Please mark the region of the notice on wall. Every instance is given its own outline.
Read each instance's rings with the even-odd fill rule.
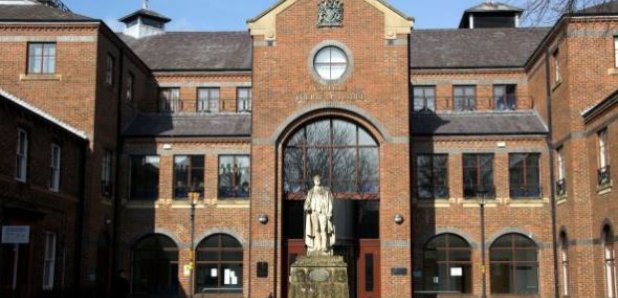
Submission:
[[[454,277],[463,276],[463,268],[461,267],[451,267],[450,270],[450,275]]]
[[[218,269],[216,268],[212,268],[210,272],[210,277],[212,278],[216,278],[218,275]]]
[[[8,225],[6,226],[2,226],[2,234],[1,243],[6,244],[25,244],[29,243],[30,226],[12,226]]]
[[[237,285],[238,283],[238,276],[235,274],[237,273],[229,268],[224,270],[224,285]]]
[[[187,264],[183,266],[183,275],[184,277],[188,277],[191,276],[191,265],[189,264]]]
[[[433,283],[438,284],[439,282],[439,277],[438,276],[434,276],[433,279]]]

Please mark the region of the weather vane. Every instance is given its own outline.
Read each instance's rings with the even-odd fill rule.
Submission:
[[[149,0],[143,0],[143,3],[142,8],[144,9],[148,9],[149,5]]]

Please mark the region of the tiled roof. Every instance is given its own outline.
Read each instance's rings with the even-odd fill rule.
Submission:
[[[75,135],[82,139],[86,140],[88,139],[87,134],[83,131],[76,128],[64,122],[42,110],[29,103],[22,99],[0,88],[0,100],[5,100],[11,102],[16,105],[24,109],[29,111],[34,114]]]
[[[618,1],[606,1],[608,2],[589,7],[581,10],[576,13],[580,14],[593,14],[614,13],[618,13]]]
[[[251,134],[251,116],[244,114],[201,115],[197,114],[189,115],[159,114],[139,114],[128,126],[124,131],[123,135],[129,137],[207,137],[249,137]]]
[[[160,20],[164,22],[169,22],[171,19],[154,11],[146,9],[141,9],[134,12],[119,19],[119,21],[124,22],[124,21],[132,18],[138,16],[148,16],[148,17]]]
[[[499,67],[523,67],[527,60],[548,32],[550,28],[479,28],[477,29],[448,29],[426,30],[413,30],[410,39],[410,61],[412,68],[466,68]]]
[[[515,112],[499,112],[433,113],[412,113],[412,135],[493,135],[516,134],[546,134],[548,130],[546,125],[536,112],[530,111],[519,111]]]
[[[593,119],[597,116],[603,113],[608,109],[618,104],[618,89],[617,89],[603,100],[590,107],[582,112],[581,114],[585,121],[588,122]]]
[[[122,34],[118,34],[146,64],[153,70],[211,70],[215,71],[226,70],[250,70],[252,66],[252,40],[248,32],[168,32],[163,34],[138,39]]]
[[[95,21],[94,19],[70,12],[66,12],[56,8],[39,4],[33,4],[31,5],[0,5],[0,21]]]

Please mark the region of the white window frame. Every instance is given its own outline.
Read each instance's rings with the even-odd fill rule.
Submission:
[[[552,55],[554,63],[554,82],[556,83],[560,83],[562,80],[560,66],[559,62],[559,58],[560,54],[559,49],[556,49],[553,53]]]
[[[62,148],[56,144],[51,144],[50,168],[50,176],[49,189],[54,192],[59,192],[60,188],[61,165],[62,153]]]
[[[614,46],[614,58],[615,68],[618,68],[618,36],[614,36],[613,38]]]
[[[557,160],[558,176],[558,180],[566,179],[565,178],[566,174],[565,165],[564,147],[562,146],[556,150]]]
[[[609,165],[608,147],[607,136],[608,138],[608,133],[607,128],[605,128],[597,132],[598,141],[599,167],[599,169],[603,169],[607,166]]]
[[[218,113],[222,110],[221,93],[221,88],[217,87],[201,87],[197,89],[197,102],[196,109],[198,113]]]
[[[604,246],[604,264],[606,276],[607,296],[609,298],[616,298],[616,282],[615,277],[616,279],[615,258],[615,254],[613,244],[605,243]]]
[[[44,290],[50,290],[54,288],[55,273],[56,257],[57,241],[57,237],[55,233],[51,232],[46,232],[45,241],[45,245],[43,265],[43,277],[42,286]]]
[[[563,286],[563,296],[568,296],[569,294],[569,265],[568,254],[567,241],[565,237],[562,241],[560,249],[560,253],[561,263]]]
[[[238,87],[237,90],[237,112],[250,112],[252,108],[252,88],[250,87]],[[246,92],[246,96],[242,97],[241,96],[242,91]]]
[[[23,129],[19,128],[17,136],[16,161],[16,165],[15,180],[22,182],[26,182],[28,174],[28,156],[29,146],[28,133]],[[22,134],[24,142],[22,144]]]

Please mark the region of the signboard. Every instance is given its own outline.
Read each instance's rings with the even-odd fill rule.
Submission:
[[[451,267],[450,270],[451,271],[450,274],[451,276],[456,277],[463,276],[463,268],[461,267]]]
[[[30,226],[2,226],[2,235],[1,244],[25,244],[29,243]]]

